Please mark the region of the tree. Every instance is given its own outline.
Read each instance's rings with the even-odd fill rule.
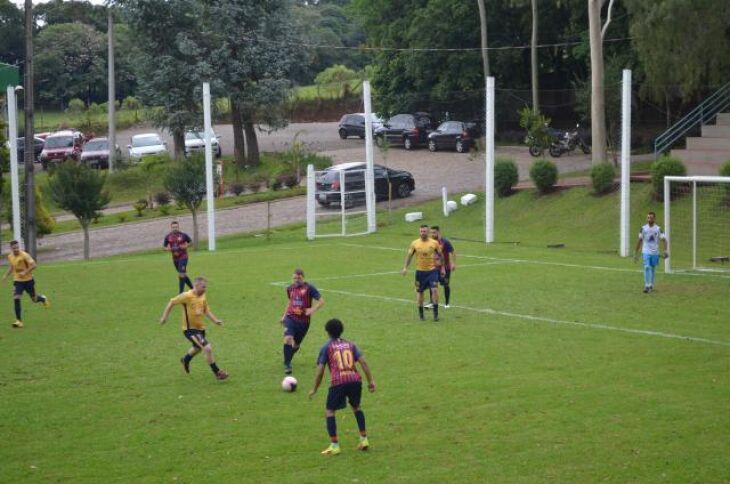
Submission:
[[[83,229],[84,237],[84,259],[89,259],[89,224],[100,215],[100,211],[104,209],[111,199],[109,193],[104,191],[105,177],[99,170],[94,170],[85,165],[74,162],[67,162],[58,166],[53,174],[49,179],[48,186],[51,197],[58,206],[74,215]]]
[[[23,12],[10,0],[0,0],[0,40],[0,61],[14,65],[19,65],[24,56],[23,33]]]
[[[601,33],[601,8],[605,0],[588,0],[588,5],[591,70],[591,112],[592,164],[596,165],[607,160],[606,143],[606,118],[605,109],[604,76],[603,41]]]
[[[76,1],[52,0],[48,2],[36,5],[33,9],[36,24],[49,25],[72,23],[81,23],[90,26],[97,31],[102,32],[106,31],[107,19],[107,10],[105,6],[101,5],[95,5],[88,1]]]
[[[164,184],[165,188],[179,204],[187,208],[191,213],[193,221],[193,240],[194,248],[197,250],[199,246],[199,235],[197,215],[201,204],[206,196],[206,171],[204,158],[199,154],[182,159],[177,163],[173,164],[168,170],[164,178]],[[214,186],[218,185],[214,180]]]

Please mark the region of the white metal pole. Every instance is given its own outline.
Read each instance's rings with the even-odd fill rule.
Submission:
[[[494,138],[495,124],[494,109],[495,81],[494,77],[487,77],[486,106],[486,134],[485,138],[486,164],[485,197],[486,195],[486,221],[485,225],[486,237],[486,243],[490,243],[494,242],[494,160],[495,155],[494,148]]]
[[[366,165],[365,179],[366,201],[368,233],[374,233],[377,229],[375,204],[374,183],[373,139],[371,96],[370,84],[367,80],[363,82],[363,97],[365,116],[365,143]]]
[[[17,135],[17,107],[15,91],[15,86],[7,86],[7,103],[9,126],[9,130],[8,134],[10,147],[11,192],[13,238],[20,242],[22,238],[20,212],[19,181]]]
[[[697,182],[693,180],[692,185],[693,200],[692,205],[692,229],[693,233],[692,238],[692,268],[693,270],[697,268]]]
[[[109,154],[108,161],[110,174],[113,171],[116,160],[116,116],[115,77],[114,44],[114,31],[113,18],[111,6],[108,6],[108,75],[108,138]]]
[[[316,235],[316,189],[316,183],[313,164],[309,164],[307,167],[307,214],[307,240],[314,240]]]
[[[621,147],[621,196],[620,219],[620,253],[621,257],[628,257],[630,253],[630,172],[631,158],[630,154],[631,142],[631,70],[625,69],[623,73],[622,96],[622,124]]]
[[[207,196],[208,237],[208,251],[216,251],[215,213],[215,199],[213,177],[212,135],[211,116],[211,105],[210,86],[207,82],[203,84],[203,96],[205,143],[206,186]]]
[[[345,170],[340,170],[339,174],[340,188],[340,198],[341,220],[341,235],[344,236],[346,235],[346,209],[345,186]]]
[[[442,203],[443,213],[445,217],[449,217],[448,207],[447,209],[448,196],[447,189],[446,187],[442,187]]]
[[[670,181],[668,177],[664,177],[664,217],[665,235],[668,251],[673,250],[671,246],[670,206],[671,204]],[[666,258],[664,261],[664,269],[666,273],[671,272],[670,259]]]

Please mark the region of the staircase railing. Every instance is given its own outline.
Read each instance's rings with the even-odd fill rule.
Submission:
[[[655,159],[673,145],[678,139],[682,137],[691,129],[699,125],[703,125],[719,113],[730,105],[730,83],[727,83],[717,91],[705,100],[672,126],[656,138],[654,142],[654,151]]]

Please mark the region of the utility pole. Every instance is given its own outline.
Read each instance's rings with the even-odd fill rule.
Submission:
[[[34,111],[33,100],[34,96],[33,75],[33,21],[32,0],[25,0],[25,66],[24,89],[25,131],[24,135],[25,149],[24,157],[25,173],[25,245],[25,249],[32,257],[36,259],[36,235],[37,231],[34,189]]]
[[[113,171],[115,161],[116,149],[115,102],[115,71],[114,48],[114,39],[113,18],[111,5],[107,6],[108,16],[108,106],[108,138],[109,156],[108,160],[109,166],[109,172]]]

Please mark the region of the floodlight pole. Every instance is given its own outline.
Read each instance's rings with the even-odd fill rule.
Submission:
[[[7,86],[7,102],[9,135],[10,155],[11,189],[12,219],[13,239],[20,242],[22,235],[21,229],[20,208],[18,160],[17,131],[17,104],[15,90],[16,86]]]
[[[215,198],[213,178],[212,147],[211,104],[210,85],[206,81],[203,85],[204,130],[205,152],[206,180],[207,204],[208,232],[208,251],[216,251],[215,213]]]
[[[371,97],[370,82],[366,80],[363,83],[363,96],[365,116],[365,144],[366,164],[365,179],[366,201],[368,233],[373,233],[377,230],[375,204],[374,187],[374,173],[373,150],[372,116]]]
[[[486,211],[485,232],[486,243],[493,243],[495,239],[494,234],[494,163],[495,159],[494,142],[495,121],[494,112],[495,78],[491,76],[487,77],[486,94],[486,126],[485,143],[486,165],[485,183]]]
[[[316,205],[315,196],[316,186],[314,166],[310,163],[307,167],[307,185],[306,208],[307,208],[306,215],[307,226],[306,230],[307,236],[307,240],[315,240],[316,218]]]
[[[620,224],[620,253],[621,257],[628,257],[630,253],[630,175],[631,155],[630,155],[631,143],[631,70],[625,69],[623,72],[622,95],[622,124],[621,147],[621,191]]]

